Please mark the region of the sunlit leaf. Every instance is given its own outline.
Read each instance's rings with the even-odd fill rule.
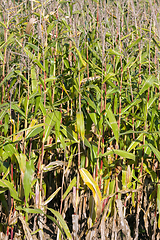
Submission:
[[[86,185],[92,190],[93,195],[95,202],[97,206],[99,205],[100,207],[101,203],[102,198],[101,193],[97,184],[96,181],[95,182],[91,175],[87,170],[88,169],[81,168],[80,171],[81,176]]]
[[[160,184],[158,184],[157,187],[157,206],[159,214],[158,223],[158,227],[160,230]]]
[[[74,177],[69,185],[67,189],[63,195],[62,199],[64,200],[73,187],[74,186],[75,186],[77,181],[76,177]]]
[[[68,240],[72,240],[72,237],[68,227],[62,216],[59,212],[54,210],[50,208],[47,209],[50,210],[56,217],[60,224],[60,225],[64,231],[67,236],[67,238]]]
[[[0,178],[0,186],[4,188],[7,188],[10,192],[11,196],[16,200],[20,201],[19,197],[18,199],[18,194],[15,189],[13,183],[10,182],[6,180],[1,180]]]
[[[117,122],[115,117],[111,109],[107,109],[106,111],[108,119],[109,117],[109,122],[113,131],[115,138],[118,143],[119,139],[119,131]]]
[[[49,202],[53,200],[53,199],[57,194],[61,188],[60,186],[58,189],[47,198],[47,200],[45,200],[44,205],[44,206],[48,204]]]
[[[133,140],[132,142],[128,148],[127,150],[129,153],[132,149],[136,149],[134,148],[141,143],[143,139],[143,135],[145,134],[141,133],[134,142]]]
[[[107,156],[113,154],[113,153],[118,155],[124,158],[135,160],[135,155],[126,151],[122,150],[113,149],[113,150],[107,152],[103,154],[100,154],[100,157],[105,156]]]
[[[28,200],[29,195],[31,188],[32,178],[34,173],[35,167],[34,169],[34,164],[33,160],[30,160],[26,162],[26,167],[23,181],[23,185],[25,194],[25,198],[27,202]]]
[[[84,142],[85,133],[84,120],[83,112],[81,111],[82,112],[77,112],[76,118],[77,122],[77,128],[78,132],[82,138],[83,142]]]
[[[142,94],[147,90],[148,90],[148,88],[152,86],[155,79],[156,78],[152,75],[150,75],[147,80],[144,80],[144,83],[141,89],[140,90],[139,94],[141,95]]]

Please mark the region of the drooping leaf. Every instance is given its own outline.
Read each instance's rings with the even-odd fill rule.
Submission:
[[[64,238],[65,240],[66,238],[62,228],[58,223],[55,218],[49,215],[46,215],[46,217],[53,221],[57,226],[60,230]]]
[[[39,133],[43,131],[43,128],[39,127],[35,128],[31,130],[30,131],[27,135],[26,137],[26,141],[27,140],[34,137],[39,134]]]
[[[40,61],[39,62],[35,55],[32,55],[34,54],[30,52],[27,48],[26,46],[24,49],[24,50],[28,56],[33,62],[37,64],[37,66],[39,66],[42,71],[46,71],[45,70]]]
[[[7,180],[1,180],[0,178],[0,186],[4,188],[7,188],[10,192],[11,196],[16,200],[20,201],[19,197],[18,199],[18,194],[15,189],[13,183],[12,183]]]
[[[67,138],[76,142],[78,141],[77,138],[77,134],[67,126],[61,125],[63,129],[61,129],[61,131]]]
[[[112,55],[121,56],[123,55],[123,54],[113,49],[108,48],[110,49],[107,50],[108,54]]]
[[[60,224],[60,225],[64,231],[67,236],[67,238],[68,240],[72,240],[72,237],[68,227],[62,216],[59,212],[54,210],[50,208],[47,209],[50,210],[56,217]]]
[[[18,75],[28,84],[28,79],[26,79],[24,75],[18,70],[15,70],[15,73]]]
[[[22,211],[23,211],[27,213],[38,214],[44,214],[44,213],[41,209],[35,208],[24,208],[20,206],[19,206],[15,208],[17,209],[15,210]]]
[[[17,153],[17,151],[14,146],[15,145],[9,144],[5,144],[7,145],[3,145],[5,146],[3,147],[5,152],[7,153],[10,158],[11,156],[12,158],[13,154]]]
[[[157,158],[160,163],[160,152],[151,144],[147,144],[153,152]]]
[[[103,154],[100,154],[100,157],[107,156],[113,154],[113,153],[118,155],[124,158],[128,158],[129,159],[135,160],[135,155],[126,151],[122,150],[113,149],[113,150],[107,152]]]
[[[86,185],[92,190],[93,195],[95,202],[97,206],[97,207],[101,205],[101,202],[102,198],[101,193],[97,184],[96,181],[95,182],[91,175],[87,170],[88,169],[81,168],[80,171],[81,176]]]

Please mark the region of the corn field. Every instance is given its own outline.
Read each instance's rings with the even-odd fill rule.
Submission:
[[[160,2],[156,0],[80,0],[76,1],[44,0],[1,0],[0,5],[0,239],[29,240],[35,239],[77,240],[81,239],[92,240],[123,240],[160,239],[160,119]]]

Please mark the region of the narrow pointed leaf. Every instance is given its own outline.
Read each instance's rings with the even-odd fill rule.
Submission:
[[[72,237],[68,227],[62,216],[59,212],[54,210],[50,208],[47,209],[50,210],[56,217],[60,224],[60,225],[64,231],[67,236],[67,238],[68,240],[72,240]]]
[[[101,193],[97,184],[94,180],[91,175],[86,169],[82,168],[81,167],[80,172],[81,176],[86,185],[92,190],[94,199],[97,206],[100,204],[101,204],[101,202],[102,198]]]
[[[51,130],[55,124],[56,123],[55,116],[54,112],[50,112],[49,115],[48,113],[45,121],[45,135],[43,141],[45,142],[47,139],[51,131]]]
[[[47,205],[51,200],[52,202],[52,200],[57,194],[61,188],[60,186],[55,192],[48,197],[48,199],[44,202],[44,206]]]
[[[156,156],[159,162],[160,162],[160,153],[152,144],[148,144],[148,145],[153,152]]]
[[[113,149],[113,150],[107,152],[103,154],[100,154],[100,157],[105,156],[107,156],[113,154],[113,153],[118,155],[124,158],[135,160],[135,155],[126,151],[122,150]]]
[[[77,128],[78,132],[80,135],[84,143],[85,132],[84,121],[84,119],[83,112],[81,111],[82,112],[77,112],[76,121],[77,119]]]
[[[29,194],[31,189],[32,178],[34,173],[34,162],[31,160],[30,160],[26,162],[26,168],[23,181],[23,185],[24,189],[26,202],[28,201]]]
[[[157,206],[159,214],[158,223],[158,227],[160,230],[160,184],[158,184],[157,187]]]
[[[74,185],[75,187],[77,180],[75,176],[69,185],[67,189],[63,195],[62,199],[64,200],[73,187]]]
[[[18,199],[18,194],[14,188],[14,187],[13,183],[10,182],[6,180],[0,180],[0,187],[7,188],[9,189],[7,190],[9,190],[11,195],[15,200],[19,200],[20,201],[19,197]]]
[[[119,134],[118,125],[115,117],[111,109],[107,109],[106,111],[108,119],[109,119],[109,122],[111,126],[113,132],[116,140],[118,143],[119,138]]]
[[[139,93],[140,95],[143,94],[147,89],[148,91],[148,88],[152,86],[155,79],[155,77],[151,75],[150,75],[147,80],[145,80],[144,84],[141,89]]]
[[[143,139],[143,135],[145,134],[141,133],[136,140],[131,143],[127,150],[127,152],[130,152],[133,148],[134,150],[136,146],[140,144],[140,141],[141,143]]]

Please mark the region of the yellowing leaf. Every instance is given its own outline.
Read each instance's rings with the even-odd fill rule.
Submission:
[[[77,112],[77,129],[79,133],[82,138],[83,142],[84,142],[85,133],[84,120],[83,112]]]
[[[158,184],[157,187],[157,206],[159,214],[158,223],[158,227],[160,230],[160,184]]]
[[[98,208],[98,206],[102,204],[101,203],[102,198],[101,193],[99,189],[98,185],[94,180],[91,175],[86,169],[82,168],[81,167],[80,172],[81,176],[86,185],[92,190],[93,195],[95,202]]]

